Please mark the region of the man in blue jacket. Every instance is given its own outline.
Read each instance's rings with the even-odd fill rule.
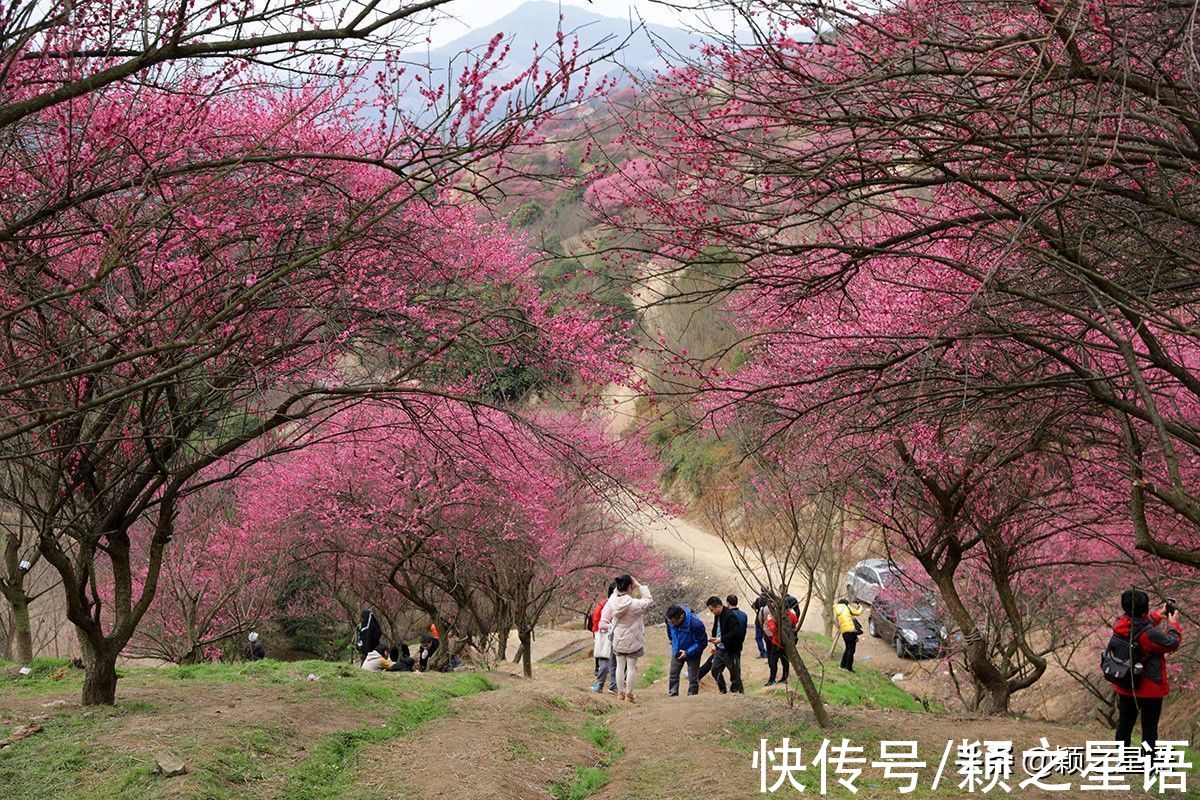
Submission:
[[[668,636],[671,644],[672,656],[670,663],[668,689],[668,696],[677,696],[679,691],[680,673],[685,663],[688,670],[688,695],[697,695],[699,691],[699,673],[700,659],[707,642],[707,631],[703,622],[693,615],[691,611],[678,605],[673,605],[667,610],[666,617]]]

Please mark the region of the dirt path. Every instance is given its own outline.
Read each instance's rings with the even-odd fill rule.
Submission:
[[[666,676],[640,690],[638,704],[620,703],[611,694],[591,694],[592,661],[585,658],[560,666],[535,664],[534,680],[527,681],[506,670],[492,673],[499,690],[459,700],[456,715],[433,722],[411,738],[368,751],[360,784],[391,797],[508,799],[586,796],[606,800],[684,800],[710,796],[734,799],[758,797],[757,778],[744,745],[755,725],[765,724],[764,735],[798,735],[811,742],[825,735],[849,736],[866,745],[880,738],[921,739],[923,748],[966,736],[1032,742],[1045,734],[1064,744],[1083,740],[1083,732],[1017,720],[982,720],[906,712],[859,709],[837,712],[844,725],[828,734],[816,730],[802,702],[790,711],[779,695],[765,691],[766,662],[756,657],[753,642],[748,642],[742,663],[747,695],[718,695],[711,679],[702,682],[699,697],[666,697]],[[687,564],[714,594],[752,596],[719,538],[684,520],[645,518],[638,523],[647,542],[664,554]],[[944,681],[933,662],[900,661],[882,640],[864,636],[858,649],[864,661],[890,675],[898,671],[919,688],[921,681]],[[647,627],[647,654],[640,667],[662,670],[669,656],[665,630],[661,625]],[[569,791],[589,774],[603,775],[604,786],[575,796]],[[872,789],[857,797],[893,797],[894,790]]]

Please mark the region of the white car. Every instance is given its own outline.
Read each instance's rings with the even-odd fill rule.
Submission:
[[[846,598],[852,602],[859,601],[873,604],[880,590],[892,584],[902,573],[901,569],[894,563],[886,559],[875,558],[861,561],[848,571],[846,577]]]

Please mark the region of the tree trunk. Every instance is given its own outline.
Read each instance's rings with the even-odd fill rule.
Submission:
[[[522,667],[524,676],[528,678],[532,678],[532,662],[531,651],[532,631],[527,629],[518,629],[518,636],[520,644]]]
[[[990,715],[1007,715],[1011,712],[1009,703],[1011,694],[1007,681],[1002,681],[985,684],[984,689],[987,695],[987,704],[986,713]]]
[[[780,630],[780,640],[783,646],[785,656],[788,660],[802,688],[819,726],[824,729],[830,727],[831,723],[825,704],[800,653],[796,644],[796,632],[792,627],[785,611],[782,615],[776,615],[776,623]],[[777,601],[773,603],[775,611],[786,608],[782,602]]]
[[[506,660],[507,647],[508,639],[511,633],[511,626],[505,625],[501,627],[498,636],[498,640],[496,650],[497,662],[503,662]]]
[[[29,664],[32,660],[33,654],[32,630],[28,603],[22,601],[10,604],[13,623],[12,641],[10,645],[10,651],[11,659],[19,664]]]
[[[951,574],[946,571],[933,569],[926,565],[926,571],[937,586],[951,618],[963,633],[966,641],[965,663],[974,680],[987,697],[986,713],[990,715],[1005,715],[1009,713],[1010,687],[1006,678],[989,658],[987,641],[959,596]]]
[[[85,677],[82,696],[82,705],[115,705],[115,698],[117,682],[116,662],[119,649],[102,645],[98,647],[80,636],[83,647],[83,658],[85,670]]]

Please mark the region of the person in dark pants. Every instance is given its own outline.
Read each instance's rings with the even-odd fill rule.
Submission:
[[[741,672],[741,654],[745,636],[748,629],[748,619],[747,614],[738,608],[738,599],[736,595],[730,593],[726,599],[726,604],[737,618],[743,633],[742,643],[738,646],[736,653],[731,653],[731,657],[734,663],[731,673],[730,691],[736,693],[744,693]]]
[[[409,672],[413,671],[415,665],[415,661],[411,656],[411,651],[407,644],[401,643],[393,646],[389,648],[389,660],[391,664],[386,671],[401,672]]]
[[[1170,692],[1167,672],[1166,655],[1179,649],[1183,637],[1178,612],[1167,604],[1152,614],[1149,610],[1149,597],[1146,592],[1130,589],[1122,593],[1121,604],[1124,614],[1113,627],[1113,635],[1134,640],[1134,658],[1143,665],[1141,674],[1132,688],[1114,684],[1118,697],[1118,720],[1114,738],[1129,747],[1133,730],[1140,714],[1143,746],[1152,749],[1157,741],[1158,725],[1164,700]]]
[[[778,682],[786,684],[789,677],[790,663],[783,648],[781,636],[782,632],[769,605],[766,607],[765,624],[768,635],[768,659],[769,677],[766,686],[771,686]],[[798,615],[789,609],[788,616],[793,628],[798,624]],[[782,664],[782,674],[777,682],[776,676],[780,664]]]
[[[707,600],[706,605],[714,617],[712,635],[709,640],[714,646],[712,665],[712,674],[721,694],[727,693],[724,673],[727,668],[730,673],[730,682],[735,692],[741,691],[742,683],[740,672],[740,655],[746,632],[746,628],[732,609],[725,606],[719,597],[713,596]]]
[[[863,608],[857,604],[851,605],[846,598],[840,598],[834,605],[833,610],[835,621],[844,643],[844,649],[840,665],[842,669],[853,672],[853,665],[857,642],[862,630],[856,618],[862,614]]]
[[[688,671],[688,695],[698,695],[700,659],[707,641],[707,633],[703,621],[694,616],[691,611],[680,606],[674,605],[668,609],[666,616],[668,637],[671,645],[672,657],[669,670],[668,696],[677,696],[679,691],[680,674],[685,664]]]
[[[764,591],[755,600],[752,604],[752,608],[755,612],[755,641],[759,653],[758,658],[767,658],[767,648],[766,644],[767,638],[765,626],[765,610],[769,604],[769,598]]]

